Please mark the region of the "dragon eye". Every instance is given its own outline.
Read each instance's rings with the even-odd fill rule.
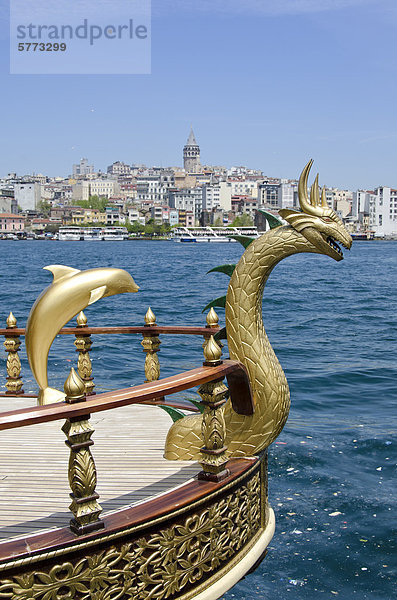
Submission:
[[[322,220],[327,223],[331,223],[334,221],[331,218],[327,217],[322,217]]]

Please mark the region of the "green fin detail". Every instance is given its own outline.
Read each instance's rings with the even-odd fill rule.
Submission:
[[[202,413],[203,413],[205,408],[203,404],[200,401],[196,400],[189,399],[189,403],[190,402],[195,406],[197,407],[201,414]]]
[[[208,271],[207,274],[213,272],[219,272],[224,273],[230,277],[233,273],[236,266],[235,264],[225,264],[213,268]]]
[[[234,236],[230,236],[238,242],[246,249],[256,238],[250,237],[251,236],[237,235],[232,235]]]
[[[215,335],[214,337],[215,341],[218,341],[223,339],[226,340],[227,338],[227,336],[226,327],[224,327],[218,331]]]
[[[203,314],[204,312],[212,307],[216,307],[225,308],[226,302],[226,295],[224,296],[222,296],[215,299],[206,305],[204,309],[202,310]]]
[[[273,229],[282,225],[282,223],[279,218],[275,216],[267,211],[259,208],[259,212],[263,214],[265,217],[269,225],[270,229]]]
[[[159,405],[159,407],[166,411],[171,417],[173,421],[174,422],[186,416],[183,412],[179,410],[166,405]]]

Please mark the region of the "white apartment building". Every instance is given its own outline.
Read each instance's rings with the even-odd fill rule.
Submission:
[[[176,190],[176,189],[169,192],[168,199],[168,203],[171,209],[182,210],[193,213],[196,220],[199,220],[202,209],[202,188],[183,188]]]
[[[373,196],[371,195],[369,199],[369,221],[370,229],[374,231],[376,236],[380,237],[387,236],[397,236],[397,190],[389,187],[382,186],[375,189]]]
[[[357,220],[359,219],[359,215],[363,213],[369,214],[369,210],[370,200],[371,196],[375,196],[374,195],[373,191],[359,190],[353,192],[352,201],[352,217]]]
[[[202,210],[210,211],[215,208],[219,208],[221,205],[221,201],[220,196],[221,192],[219,184],[205,184],[202,188]]]
[[[167,200],[169,190],[176,186],[175,185],[173,174],[169,173],[163,173],[165,174],[146,175],[136,176],[136,196],[139,201],[152,200],[155,202],[165,203]]]
[[[292,182],[285,180],[281,180],[278,192],[279,196],[279,208],[288,208],[292,209],[294,206],[294,198],[297,192],[297,182]]]
[[[140,225],[145,225],[145,216],[141,215],[139,212],[138,208],[134,207],[132,207],[128,209],[128,219],[130,223],[134,223],[136,222],[142,224]]]

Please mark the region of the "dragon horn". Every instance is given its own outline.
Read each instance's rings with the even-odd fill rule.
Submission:
[[[302,172],[299,180],[298,189],[298,194],[299,198],[300,206],[303,212],[312,215],[321,216],[323,212],[321,208],[317,206],[313,206],[310,202],[308,198],[307,185],[308,175],[314,160],[311,159],[304,168]],[[314,194],[313,197],[314,200]]]
[[[318,173],[311,187],[310,194],[310,201],[311,205],[315,207],[319,206],[319,191],[318,180],[319,176]]]
[[[321,204],[324,208],[328,208],[328,205],[326,199],[326,190],[325,185],[322,189],[321,198]]]

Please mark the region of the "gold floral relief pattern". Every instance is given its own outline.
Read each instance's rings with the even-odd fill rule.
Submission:
[[[14,600],[159,600],[176,598],[203,582],[220,568],[248,543],[261,527],[260,473],[256,473],[248,482],[222,499],[200,511],[189,515],[181,521],[150,535],[114,546],[96,554],[50,566],[45,570],[27,572],[2,581],[0,585],[0,598]]]

